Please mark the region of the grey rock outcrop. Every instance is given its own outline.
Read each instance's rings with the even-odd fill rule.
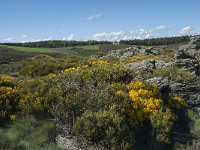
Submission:
[[[125,66],[125,67],[130,69],[131,70],[146,70],[153,69],[154,68],[154,64],[149,61],[151,60],[143,60],[141,61],[130,63],[126,65]]]
[[[182,59],[175,61],[174,65],[180,68],[182,68],[189,71],[196,71],[198,64],[198,60],[194,59]]]
[[[148,48],[146,49],[136,49],[138,50],[134,51],[134,55],[159,55],[160,53],[160,51],[155,49]]]
[[[155,69],[155,68],[159,69],[174,65],[174,63],[172,62],[166,62],[161,60],[157,60],[149,59],[148,60],[144,60],[136,62],[130,63],[126,65],[125,66],[125,67],[130,69],[133,70],[148,70]]]
[[[188,53],[192,56],[199,60],[200,60],[200,36],[195,36],[190,38],[190,42],[187,44],[180,46],[179,49],[181,51],[187,52]]]
[[[186,54],[183,50],[180,50],[174,54],[174,58],[177,59],[183,59],[192,58],[192,57]]]
[[[107,53],[107,55],[101,57],[101,59],[109,58],[110,57],[114,57],[120,60],[121,61],[123,61],[134,56],[138,56],[138,55],[142,56],[149,55],[159,55],[160,53],[160,51],[152,48],[142,49],[138,48],[140,47],[134,46],[132,47],[131,47],[124,49],[117,50],[113,50]]]
[[[172,83],[174,84],[170,84],[170,89],[173,94],[174,95],[179,96],[185,100],[189,105],[200,105],[200,85],[198,84],[193,84],[177,83]]]
[[[191,106],[200,106],[200,84],[197,82],[192,83],[188,84],[184,83],[173,83],[169,81],[169,78],[157,77],[152,78],[147,80],[146,81],[157,85],[159,90],[160,90],[163,96],[163,99],[166,100],[170,93],[175,96],[178,96],[182,98]]]

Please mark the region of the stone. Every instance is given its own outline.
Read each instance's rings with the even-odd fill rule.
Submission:
[[[145,81],[155,84],[156,84],[159,90],[163,90],[167,88],[169,85],[169,79],[168,78],[158,77],[154,77]]]
[[[190,71],[195,71],[196,69],[195,65],[196,66],[197,63],[198,65],[198,61],[195,59],[181,59],[176,61],[175,61],[174,65],[180,68]]]
[[[174,58],[177,59],[182,59],[193,58],[185,53],[185,52],[181,50],[182,51],[179,51],[174,54]]]
[[[160,51],[155,49],[138,49],[134,51],[134,55],[159,55],[160,53]]]
[[[194,106],[200,105],[200,84],[196,83],[197,84],[194,84],[190,83],[192,84],[178,83],[172,83],[174,84],[170,84],[170,89],[173,95],[178,96],[184,99],[189,105]]]
[[[130,69],[131,70],[148,70],[154,68],[154,65],[148,60],[143,60],[141,61],[130,63],[126,65],[125,66],[125,67]]]

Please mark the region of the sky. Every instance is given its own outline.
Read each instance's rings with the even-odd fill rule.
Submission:
[[[0,0],[0,42],[22,42],[48,40],[109,40],[114,41],[134,39],[140,39],[156,37],[174,36],[187,35],[200,34],[200,20],[199,16],[200,12],[199,5],[200,7],[200,0]]]

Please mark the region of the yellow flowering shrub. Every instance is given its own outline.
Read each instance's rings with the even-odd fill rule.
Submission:
[[[14,86],[14,79],[8,76],[0,76],[0,121],[13,120],[16,118],[15,113],[18,109],[18,105],[20,98],[20,92]]]
[[[109,63],[107,61],[98,59],[96,60],[91,61],[91,64],[94,65],[109,65]]]
[[[115,93],[118,95],[123,95],[125,93],[121,90],[120,90]]]
[[[14,85],[13,82],[13,78],[9,76],[1,76],[0,74],[0,86],[13,86]]]
[[[136,55],[138,56],[135,56],[131,58],[128,59],[127,62],[130,63],[136,62],[144,60],[152,59],[159,60],[160,59],[159,56],[151,55],[143,55],[145,56],[141,55]]]
[[[52,73],[48,75],[49,78],[54,77],[57,75],[53,73]]]
[[[138,81],[136,82],[132,82],[126,86],[129,91],[129,96],[132,102],[132,106],[131,115],[133,118],[137,118],[139,121],[143,121],[147,119],[152,114],[156,112],[156,110],[160,109],[162,107],[163,103],[162,99],[161,98],[161,94],[155,85],[149,84]]]
[[[64,70],[64,71],[61,72],[65,74],[75,71],[79,71],[79,70],[88,68],[88,65],[84,65],[82,66],[76,67],[72,67]]]

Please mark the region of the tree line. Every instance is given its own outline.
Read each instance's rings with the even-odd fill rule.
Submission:
[[[112,42],[108,41],[97,41],[93,40],[83,41],[70,41],[54,40],[51,40],[47,41],[41,41],[35,42],[19,43],[1,43],[1,45],[15,46],[32,47],[37,48],[41,47],[46,48],[57,48],[62,47],[77,46],[90,45],[107,44],[112,44]]]
[[[74,40],[70,41],[54,40],[51,40],[47,41],[30,42],[22,43],[0,43],[0,45],[16,46],[31,47],[37,48],[38,47],[46,48],[56,48],[74,46],[93,45],[104,44],[113,44],[113,43],[112,41],[97,41],[93,40],[83,41],[76,41]],[[187,35],[189,36],[185,36],[167,37],[158,38],[144,39],[125,40],[121,40],[120,39],[119,44],[128,45],[139,45],[150,46],[154,46],[165,45],[182,43],[189,42],[191,36]],[[119,42],[113,42],[116,43],[118,43]]]
[[[158,38],[146,39],[142,39],[126,40],[122,40],[119,42],[120,44],[135,45],[153,46],[164,45],[175,44],[188,42],[190,41],[190,37],[192,36],[178,36],[176,37],[170,37]]]

